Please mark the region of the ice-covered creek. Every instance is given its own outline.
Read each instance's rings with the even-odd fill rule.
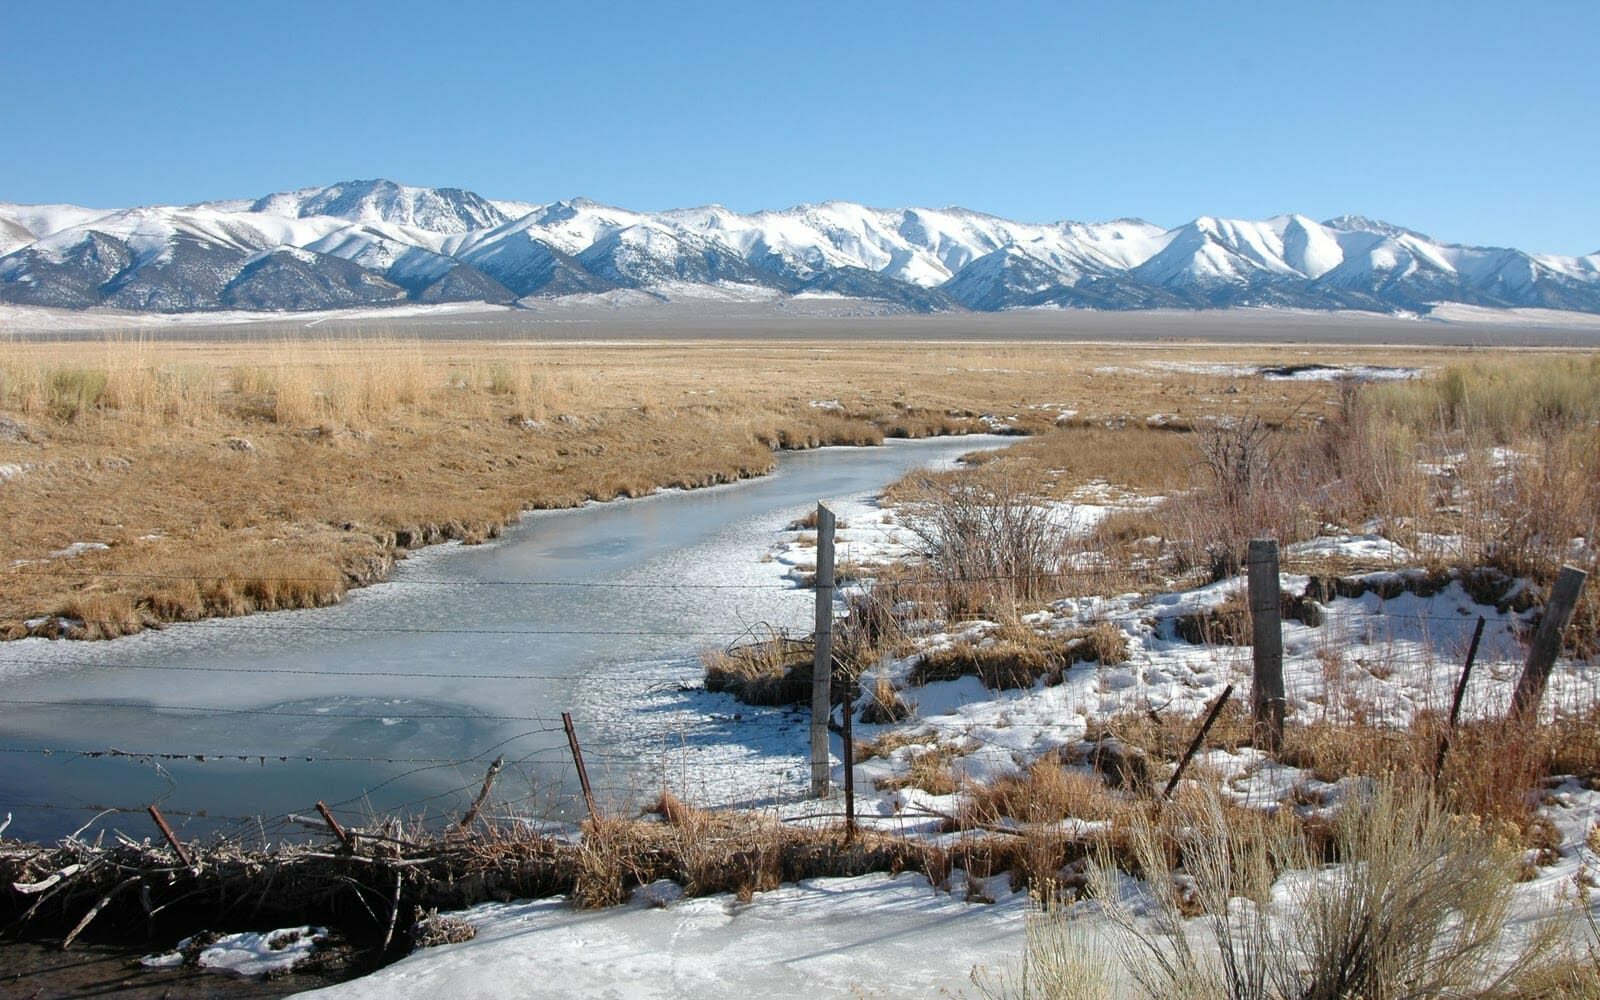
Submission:
[[[288,829],[280,818],[323,800],[349,818],[395,812],[441,819],[466,808],[494,757],[507,760],[496,787],[497,808],[572,817],[574,786],[560,713],[572,712],[596,786],[612,802],[668,785],[702,802],[764,801],[803,790],[804,719],[779,711],[747,711],[726,698],[684,689],[702,676],[696,652],[762,623],[806,631],[813,599],[763,559],[783,528],[817,502],[871,496],[912,468],[950,464],[963,453],[1004,443],[999,437],[968,437],[784,454],[774,475],[722,487],[529,515],[491,546],[444,546],[413,554],[387,583],[354,592],[338,607],[196,623],[97,644],[24,639],[0,650],[0,821],[13,814],[9,836],[49,840],[72,831],[111,807],[90,829],[119,829],[141,838],[154,833],[142,806],[155,801],[186,833],[270,834]],[[84,756],[114,749],[134,756]]]

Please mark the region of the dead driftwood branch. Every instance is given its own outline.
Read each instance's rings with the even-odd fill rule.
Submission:
[[[75,940],[89,925],[111,902],[122,890],[141,882],[141,876],[133,876],[117,884],[90,909],[64,938],[61,945],[62,950],[68,949]]]
[[[394,872],[394,887],[385,934],[380,949],[380,953],[387,952],[393,939],[399,910],[400,909],[403,886],[403,872],[397,868]]]
[[[440,833],[382,838],[347,829],[356,848],[332,850],[302,842],[251,850],[229,841],[184,844],[190,865],[175,864],[167,844],[108,839],[103,844],[68,839],[51,846],[0,840],[0,926],[6,933],[74,942],[91,929],[99,938],[174,939],[204,930],[256,929],[312,922],[337,927],[354,942],[381,948],[408,939],[416,913],[462,909],[481,902],[566,895],[581,907],[621,903],[633,887],[664,878],[676,881],[694,895],[761,890],[798,879],[913,870],[943,879],[956,853],[890,834],[863,829],[848,843],[841,828],[795,828],[757,814],[704,811],[684,808],[676,816],[644,819],[605,818],[585,826],[581,840],[546,835],[521,822],[479,821],[470,832],[451,824]],[[1019,839],[1009,832],[991,837],[980,833],[958,850],[986,852],[984,865],[1008,866],[1021,860]]]
[[[463,816],[457,826],[458,830],[464,831],[469,829],[477,817],[483,805],[490,795],[495,779],[504,764],[504,757],[499,755],[489,767],[480,790],[467,812]]]

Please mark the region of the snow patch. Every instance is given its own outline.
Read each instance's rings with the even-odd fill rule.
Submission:
[[[327,938],[328,929],[309,925],[266,932],[247,932],[221,935],[198,951],[193,960],[199,968],[251,977],[287,973],[308,959]],[[141,964],[149,968],[169,968],[183,966],[196,946],[196,938],[186,938],[172,951],[141,958]]]

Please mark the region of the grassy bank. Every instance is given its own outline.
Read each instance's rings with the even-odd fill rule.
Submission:
[[[1330,405],[1325,384],[1266,381],[1205,366],[1283,364],[1304,352],[1268,349],[997,345],[730,343],[609,345],[357,340],[198,343],[115,339],[93,344],[9,343],[0,352],[0,514],[5,519],[0,634],[120,635],[159,622],[330,603],[351,587],[383,577],[397,553],[432,541],[487,539],[524,510],[729,481],[770,470],[777,449],[1002,428],[1030,434],[1065,423],[1180,426],[1253,407],[1282,417]],[[1441,352],[1328,349],[1317,356],[1333,363],[1437,364]]]

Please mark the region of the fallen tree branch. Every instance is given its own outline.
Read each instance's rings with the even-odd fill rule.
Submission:
[[[92,907],[66,936],[63,940],[61,946],[62,950],[67,950],[76,939],[122,890],[142,881],[138,875],[127,879],[118,884]]]

